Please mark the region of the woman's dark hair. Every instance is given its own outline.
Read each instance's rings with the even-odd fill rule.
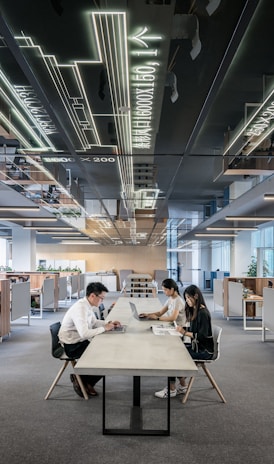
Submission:
[[[108,289],[100,282],[92,282],[88,284],[86,290],[86,294],[87,298],[91,293],[93,293],[97,296],[98,296],[103,292],[108,292]]]
[[[179,294],[180,294],[179,289],[177,284],[173,279],[169,278],[163,280],[161,286],[167,289],[173,289]]]
[[[184,296],[185,302],[185,308],[187,320],[194,320],[197,316],[198,311],[202,308],[205,308],[207,311],[207,308],[203,295],[201,291],[196,285],[193,284],[185,288],[183,296]],[[188,295],[191,297],[195,298],[196,302],[195,307],[190,307],[187,303],[186,299],[186,295]]]

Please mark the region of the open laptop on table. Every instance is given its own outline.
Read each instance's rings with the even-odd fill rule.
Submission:
[[[144,316],[145,317],[140,317],[140,316],[137,310],[135,303],[129,302],[131,308],[132,314],[136,320],[137,319],[138,321],[151,320],[148,317]]]

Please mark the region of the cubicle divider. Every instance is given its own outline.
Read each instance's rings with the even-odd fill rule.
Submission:
[[[243,317],[243,308],[242,304],[243,294],[243,287],[242,283],[229,281],[231,282],[228,282],[228,301],[229,313],[229,317]]]
[[[68,292],[68,278],[66,277],[59,277],[58,282],[58,301],[63,301],[67,302]]]
[[[19,317],[23,317],[27,315],[30,318],[43,318],[43,309],[53,309],[55,312],[57,308],[56,303],[56,278],[50,276],[45,278],[44,279],[41,288],[32,288],[30,281],[22,283],[17,283],[13,284],[12,291],[12,305],[14,305],[14,311],[16,310],[17,315],[23,312],[26,312]],[[19,285],[23,285],[24,284],[28,284],[28,288],[29,296],[24,292],[21,297],[19,289]],[[29,313],[27,314],[26,310],[28,299],[30,299],[29,308]],[[20,303],[22,303],[22,308],[20,311]],[[36,312],[40,312],[37,316]],[[27,286],[24,287],[26,290]]]
[[[273,335],[274,329],[274,289],[272,288],[264,288],[263,291],[263,298],[264,304],[263,302],[262,319],[262,341],[267,341],[266,337],[266,331],[272,332],[272,337],[271,341],[274,341]],[[270,341],[269,337],[268,341]]]
[[[43,310],[45,309],[49,310],[50,309],[55,312],[58,308],[59,290],[59,273],[53,273],[46,275],[42,275],[40,281],[40,286],[34,289],[32,285],[32,281],[30,278],[31,286],[31,295],[34,300],[38,302],[39,300],[39,306],[32,307],[32,314],[31,318],[43,318]],[[39,317],[35,314],[37,310],[40,312]]]
[[[70,276],[71,292],[71,297],[76,296],[74,297],[79,298],[79,276],[77,273],[76,275],[72,275]]]
[[[19,282],[11,285],[11,321],[17,320],[22,317],[28,317],[28,326],[30,322],[31,299],[30,288],[30,282]]]
[[[85,273],[81,273],[80,275],[79,273],[79,297],[84,297],[86,292],[85,283],[86,274]]]
[[[46,308],[55,310],[54,303],[55,299],[55,295],[54,288],[55,288],[54,283],[55,283],[53,278],[45,278],[42,287],[42,302],[41,304],[42,310]]]
[[[224,292],[223,279],[214,279],[213,282],[213,295],[214,311],[218,309],[221,310],[223,310],[224,304]]]

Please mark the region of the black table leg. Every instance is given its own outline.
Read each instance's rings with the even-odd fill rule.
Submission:
[[[141,405],[141,380],[140,376],[133,376],[133,404],[131,410],[130,425],[128,429],[110,428],[106,428],[106,396],[105,381],[105,377],[103,377],[103,412],[102,410],[103,417],[103,435],[141,435],[170,436],[170,393],[169,378],[168,381],[168,387],[167,410],[167,429],[144,429],[143,426],[142,410]]]

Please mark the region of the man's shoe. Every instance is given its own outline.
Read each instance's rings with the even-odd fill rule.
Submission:
[[[79,385],[76,377],[75,374],[70,374],[70,379],[73,385],[73,388],[77,395],[81,397],[82,398],[84,397],[80,387]]]
[[[155,395],[156,397],[164,399],[168,397],[168,389],[166,386],[163,390],[156,392],[155,391]],[[176,397],[177,393],[176,388],[175,390],[171,390],[170,388],[170,398],[175,397]]]
[[[88,395],[91,396],[98,396],[98,392],[96,391],[92,385],[88,384],[86,385],[85,386],[86,390]]]

